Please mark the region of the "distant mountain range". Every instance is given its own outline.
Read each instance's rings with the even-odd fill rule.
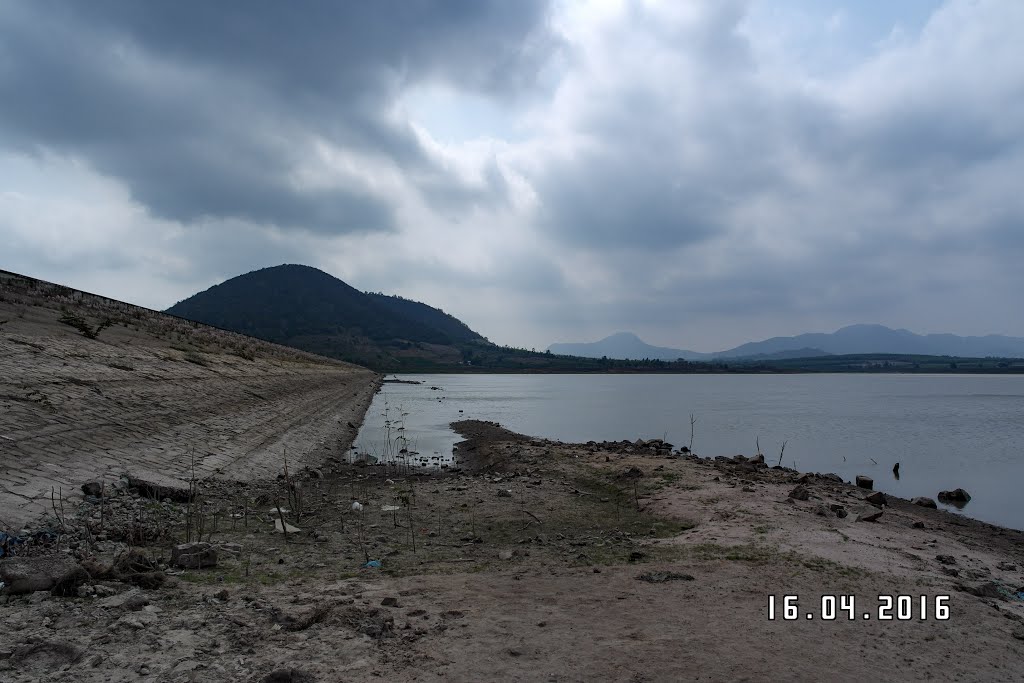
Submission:
[[[835,354],[887,353],[971,357],[1024,357],[1024,338],[995,335],[963,337],[951,334],[937,334],[919,335],[904,329],[893,329],[880,325],[860,325],[845,326],[833,333],[808,333],[790,337],[776,337],[756,342],[747,343],[721,352],[705,353],[648,345],[632,333],[621,332],[592,343],[554,343],[548,348],[552,353],[597,358],[650,359],[673,360],[680,359],[696,361],[717,359],[770,360],[805,358]]]

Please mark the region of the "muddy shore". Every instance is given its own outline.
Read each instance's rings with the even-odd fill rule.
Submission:
[[[263,481],[204,483],[200,505],[208,516],[202,537],[218,554],[216,566],[191,570],[173,566],[168,549],[185,538],[185,505],[149,501],[128,487],[117,487],[106,500],[84,500],[66,523],[70,555],[88,561],[92,574],[67,598],[40,592],[3,597],[0,675],[5,680],[138,681],[481,681],[864,680],[1020,680],[1024,658],[1024,606],[1017,593],[1024,582],[1022,534],[889,497],[877,507],[863,500],[870,492],[831,478],[778,469],[744,459],[700,459],[655,442],[566,444],[510,433],[494,424],[469,421],[454,425],[467,439],[459,445],[462,471],[434,472],[391,466],[357,466],[331,455],[318,467]],[[142,507],[172,532],[156,543],[136,544],[134,555],[112,529],[131,524]],[[912,619],[880,620],[880,595],[913,597]],[[856,618],[822,619],[822,595],[855,599]],[[74,529],[95,524],[104,505],[110,541],[89,541]],[[784,595],[799,595],[799,619],[782,619]],[[949,619],[937,620],[935,597],[948,594]],[[275,533],[279,503],[292,533]],[[771,595],[778,599],[777,619],[768,620]],[[156,587],[136,577],[163,574]]]

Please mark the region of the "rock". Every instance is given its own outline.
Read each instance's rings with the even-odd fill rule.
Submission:
[[[764,457],[761,453],[751,457],[749,462],[753,464],[762,464],[766,461]]]
[[[940,501],[954,503],[965,503],[971,501],[971,497],[963,488],[958,488],[951,491],[941,491],[937,494]]]
[[[839,518],[844,518],[848,516],[848,513],[843,505],[835,504],[830,504],[829,509]]]
[[[103,488],[100,482],[87,482],[80,487],[84,495],[96,498],[102,498]]]
[[[498,552],[498,558],[502,560],[511,560],[513,557],[513,551],[509,550],[503,550]]]
[[[240,556],[243,551],[243,546],[239,543],[220,543],[217,547],[218,551],[236,557]]]
[[[187,482],[156,474],[147,473],[145,474],[127,474],[128,487],[137,489],[140,495],[158,500],[168,498],[176,502],[188,502],[190,498],[190,493]]]
[[[749,486],[743,486],[742,491],[747,493],[751,493],[755,492],[755,489]]]
[[[912,499],[911,503],[918,506],[929,508],[936,509],[937,507],[936,501],[928,497],[920,496]]]
[[[814,511],[816,515],[821,516],[828,517],[832,516],[832,512],[830,508],[823,504],[818,504]]]
[[[1017,627],[1012,633],[1012,637],[1018,640],[1024,640],[1024,627]]]
[[[857,475],[855,479],[855,483],[857,487],[868,489],[873,489],[873,479],[870,477],[862,475]]]
[[[512,492],[508,489],[497,489],[497,497],[512,497]]]
[[[1002,561],[997,564],[997,569],[1004,571],[1017,571],[1017,565],[1004,561]]]
[[[800,500],[805,501],[810,499],[810,493],[808,489],[801,485],[797,485],[789,494],[789,498],[796,500]]]
[[[382,599],[380,605],[387,607],[400,607],[399,603],[398,598],[390,596]]]
[[[178,545],[172,549],[171,562],[174,566],[193,569],[217,566],[217,552],[209,543],[201,542],[195,542]]]
[[[981,598],[987,598],[1005,600],[1005,597],[999,586],[994,582],[989,581],[975,586],[957,585],[958,589]]]
[[[925,527],[924,523],[920,521],[915,521],[912,525],[913,528],[920,529],[924,529]]]
[[[11,594],[20,594],[41,591],[52,591],[60,595],[71,595],[76,593],[78,586],[90,579],[88,573],[71,557],[64,555],[54,555],[35,557],[13,557],[0,562],[0,578],[6,585],[7,592]]]
[[[941,555],[937,555],[935,559],[942,564],[947,565],[953,565],[957,564],[957,560],[953,556],[949,555],[943,555],[939,554]]]
[[[142,611],[140,612],[133,612],[122,617],[118,620],[117,624],[126,626],[135,630],[141,630],[156,623],[159,619],[156,614],[149,612]]]
[[[866,506],[857,511],[856,521],[861,522],[876,522],[883,514],[882,510],[870,506]]]
[[[884,493],[875,491],[864,498],[864,501],[874,506],[881,507],[887,504],[887,501]]]

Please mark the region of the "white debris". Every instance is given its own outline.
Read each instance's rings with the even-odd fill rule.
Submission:
[[[282,519],[275,519],[275,531],[278,533],[283,533],[285,529],[289,533],[297,533],[302,531],[302,530],[291,525],[286,522],[283,523],[283,530],[282,527]]]
[[[363,506],[360,502],[356,501],[352,503],[351,509],[356,512],[361,512],[363,508]]]

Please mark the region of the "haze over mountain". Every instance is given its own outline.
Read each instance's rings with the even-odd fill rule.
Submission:
[[[549,346],[552,353],[569,354],[587,357],[674,359],[681,358],[688,360],[737,359],[775,360],[837,354],[889,353],[973,357],[1024,357],[1024,338],[995,335],[963,337],[951,334],[937,334],[919,335],[904,329],[893,329],[880,325],[857,324],[844,327],[833,333],[810,333],[746,343],[725,351],[706,353],[648,345],[632,333],[618,333],[594,343],[560,343]]]
[[[548,347],[552,354],[577,356],[589,358],[598,358],[605,357],[619,359],[653,359],[670,361],[679,359],[696,360],[709,358],[713,355],[674,348],[653,346],[643,341],[636,335],[630,332],[618,332],[596,342],[568,343],[554,343]]]

